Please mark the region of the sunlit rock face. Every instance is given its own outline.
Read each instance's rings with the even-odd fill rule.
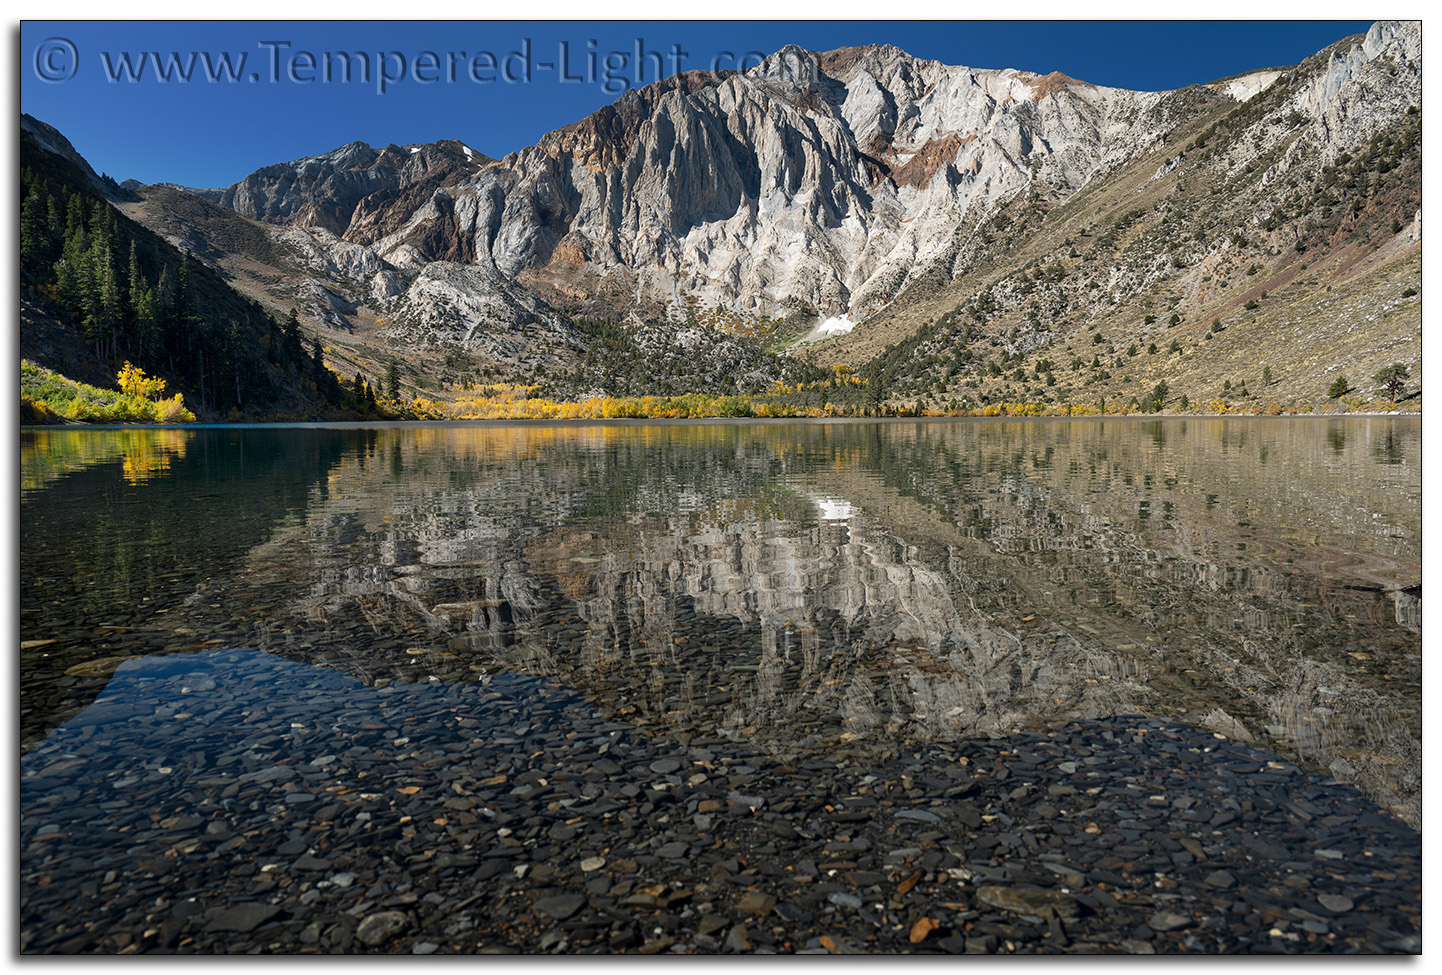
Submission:
[[[648,86],[506,158],[457,188],[454,222],[461,231],[474,233],[476,259],[510,275],[560,262],[632,271],[656,294],[686,293],[711,303],[775,314],[789,297],[824,309],[865,311],[890,299],[918,268],[940,257],[964,222],[985,217],[999,202],[1039,179],[1065,194],[1083,185],[1100,167],[1124,160],[1157,140],[1170,124],[1159,93],[1130,92],[1013,70],[977,70],[916,59],[891,46],[872,46],[815,54],[789,46],[750,71],[722,77],[693,73]],[[391,241],[376,243],[389,260]]]
[[[381,333],[401,344],[423,342],[436,336],[447,336],[495,361],[514,365],[535,360],[540,350],[553,350],[559,347],[581,348],[581,337],[573,325],[492,268],[437,261],[426,265],[393,304],[392,324]]]
[[[1198,113],[1280,92],[1286,97],[1216,137],[1229,185],[1243,211],[1271,210],[1267,187],[1335,162],[1420,103],[1420,23],[1380,21],[1359,41],[1344,41],[1294,69],[1255,71],[1223,83],[1158,93],[1102,87],[1059,74],[947,65],[876,44],[815,54],[790,45],[744,73],[689,72],[647,85],[497,161],[454,141],[376,149],[361,143],[262,169],[224,190],[195,191],[251,218],[290,228],[291,240],[312,264],[334,264],[341,276],[365,275],[365,291],[387,313],[399,306],[395,338],[500,342],[454,329],[444,308],[491,317],[497,330],[517,326],[518,342],[536,350],[566,339],[551,328],[524,328],[548,317],[523,290],[555,297],[593,292],[605,281],[609,314],[639,311],[683,316],[686,299],[748,315],[776,315],[807,306],[835,333],[888,305],[910,284],[947,282],[967,270],[1007,205],[1024,197],[1051,208],[1170,141]],[[459,297],[444,307],[437,303],[436,278]],[[1180,164],[1185,150],[1179,143],[1158,174]],[[439,264],[472,267],[474,274],[432,270]],[[514,350],[500,350],[497,361],[522,361]],[[316,248],[337,250],[334,260],[316,259]],[[1244,180],[1277,145],[1285,149]]]
[[[452,139],[409,149],[391,145],[378,150],[357,141],[322,154],[264,167],[224,190],[196,191],[250,218],[280,225],[319,228],[366,243],[385,227],[383,220],[379,228],[373,215],[381,202],[407,200],[406,191],[419,185],[433,188],[458,179],[487,161]]]

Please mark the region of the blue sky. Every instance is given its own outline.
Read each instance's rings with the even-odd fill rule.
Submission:
[[[357,139],[377,146],[455,138],[496,158],[535,142],[539,136],[607,104],[637,78],[636,45],[641,44],[642,84],[654,80],[656,69],[731,67],[750,52],[770,53],[791,42],[816,51],[864,43],[892,43],[917,56],[980,68],[1018,68],[1042,73],[1058,70],[1091,83],[1145,90],[1174,88],[1262,67],[1293,64],[1338,39],[1367,29],[1367,21],[1290,22],[1143,21],[759,22],[175,22],[25,21],[20,32],[20,109],[59,128],[95,168],[114,177],[206,187],[228,186],[261,166],[326,151]],[[341,64],[348,58],[352,75],[346,81]],[[364,51],[370,77],[360,78]]]

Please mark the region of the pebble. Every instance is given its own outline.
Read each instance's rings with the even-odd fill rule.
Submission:
[[[1147,924],[1155,931],[1162,932],[1167,932],[1190,926],[1195,923],[1194,918],[1169,911],[1161,911],[1148,918]]]
[[[535,906],[537,911],[556,920],[565,920],[573,916],[585,906],[587,898],[579,894],[562,894],[543,898],[536,901]]]
[[[1079,912],[1079,904],[1074,897],[1057,892],[1025,888],[988,885],[977,888],[976,899],[988,906],[1012,913],[1040,916],[1054,916],[1066,919],[1075,918]]]
[[[758,892],[747,892],[737,901],[736,908],[740,912],[759,914],[765,914],[771,911],[777,904],[777,899],[774,895]]]
[[[1420,836],[1348,786],[1275,760],[1271,753],[1179,725],[1138,717],[1079,721],[1035,732],[930,744],[847,760],[827,752],[777,757],[714,729],[682,742],[611,722],[574,693],[540,680],[504,673],[458,685],[392,683],[376,689],[341,673],[251,650],[208,654],[217,685],[180,712],[152,687],[198,670],[201,657],[144,659],[118,671],[97,705],[133,715],[122,723],[64,725],[21,757],[21,951],[31,953],[317,951],[440,952],[817,952],[1378,953],[1420,951]],[[1317,848],[1345,853],[1341,861],[1314,856]]]
[[[409,920],[404,912],[392,910],[380,912],[366,916],[356,929],[355,936],[362,944],[373,947],[383,944],[398,935],[409,926]]]
[[[242,903],[223,908],[216,912],[205,925],[204,930],[208,932],[231,932],[248,933],[271,918],[280,913],[281,907],[270,904]]]
[[[913,809],[903,809],[898,811],[894,815],[899,819],[903,819],[914,820],[924,822],[940,822],[941,818],[934,813],[925,810]]]

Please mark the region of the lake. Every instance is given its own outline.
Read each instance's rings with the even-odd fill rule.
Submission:
[[[881,765],[933,747],[1142,714],[1264,750],[1347,786],[1419,829],[1421,801],[1421,427],[1420,418],[1230,418],[596,423],[22,430],[20,596],[23,895],[75,871],[88,897],[138,904],[166,889],[165,872],[138,880],[102,870],[106,830],[139,830],[171,859],[223,853],[245,830],[214,830],[196,804],[237,802],[273,780],[275,807],[303,820],[384,777],[390,787],[451,755],[477,761],[536,748],[598,747],[617,734],[721,755],[730,746],[792,768],[815,762]],[[39,950],[98,950],[79,933],[49,941],[25,930]],[[103,951],[142,946],[123,934]]]

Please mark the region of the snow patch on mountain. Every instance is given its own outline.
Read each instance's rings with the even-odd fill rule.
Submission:
[[[1243,75],[1216,86],[1216,90],[1240,102],[1246,102],[1271,86],[1284,73],[1279,70],[1262,70]]]

